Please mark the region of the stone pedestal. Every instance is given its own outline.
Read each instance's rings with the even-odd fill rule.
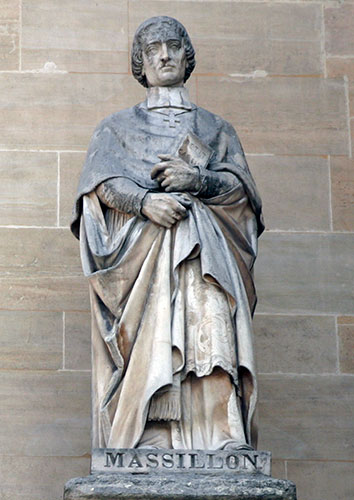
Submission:
[[[270,452],[240,451],[163,450],[118,450],[100,449],[93,452],[91,475],[86,477],[72,479],[65,485],[64,500],[114,500],[122,498],[127,500],[144,499],[149,500],[158,499],[163,500],[186,499],[205,500],[209,499],[222,500],[296,500],[296,487],[291,481],[270,478]]]
[[[188,473],[136,473],[92,474],[86,477],[72,479],[66,484],[64,496],[64,500],[116,500],[120,499],[131,500],[178,500],[206,500],[210,499],[221,500],[296,500],[296,492],[295,485],[289,481],[276,479],[260,474],[246,474],[222,475],[213,473],[205,474],[186,472]]]

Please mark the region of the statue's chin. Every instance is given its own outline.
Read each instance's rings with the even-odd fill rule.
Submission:
[[[183,75],[182,78],[180,74],[176,75],[173,71],[169,70],[170,71],[163,71],[154,81],[150,83],[150,86],[164,87],[181,86],[182,86],[184,82]]]

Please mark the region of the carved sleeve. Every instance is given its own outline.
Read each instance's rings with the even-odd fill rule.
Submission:
[[[96,188],[96,192],[100,200],[106,205],[111,208],[117,209],[119,211],[128,214],[132,214],[142,216],[141,213],[142,203],[144,198],[148,191],[148,190],[141,187],[131,180],[123,177],[111,178],[103,182]]]
[[[241,182],[237,178],[236,176],[231,173],[227,172],[220,172],[212,171],[204,169],[199,169],[201,178],[201,187],[197,195],[202,198],[210,198],[229,192],[227,191],[238,190],[241,198],[245,193]]]

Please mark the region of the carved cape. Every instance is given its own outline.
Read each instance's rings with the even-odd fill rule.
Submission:
[[[96,129],[89,148],[80,181],[73,214],[72,231],[81,241],[81,254],[84,272],[89,279],[93,326],[93,421],[93,447],[133,447],[137,445],[144,429],[152,399],[161,388],[174,386],[177,374],[184,376],[185,351],[181,299],[183,265],[190,258],[199,257],[202,279],[220,287],[226,294],[233,320],[237,362],[236,371],[226,366],[243,401],[244,426],[248,442],[252,441],[252,424],[257,394],[252,342],[252,316],[256,302],[252,271],[257,252],[257,238],[263,230],[260,200],[237,136],[230,124],[204,109],[194,106],[190,112],[178,114],[179,124],[174,130],[166,126],[164,114],[148,111],[145,102],[106,118]],[[150,178],[151,169],[159,160],[157,154],[173,154],[189,130],[214,150],[208,169],[233,173],[242,184],[243,190],[238,189],[210,199],[199,199],[191,195],[192,205],[187,218],[179,222],[170,230],[157,226],[141,217],[124,214],[101,205],[94,191],[101,182],[112,177],[126,177],[145,189],[159,191],[158,183]],[[217,360],[213,366],[224,366]]]

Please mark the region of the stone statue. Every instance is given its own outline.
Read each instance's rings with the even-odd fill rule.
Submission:
[[[93,448],[232,449],[253,449],[256,435],[254,423],[257,388],[252,345],[252,316],[256,302],[252,271],[257,252],[257,238],[263,230],[260,199],[245,159],[241,144],[232,126],[220,117],[191,103],[184,84],[195,67],[194,50],[186,30],[177,20],[167,17],[154,17],[142,23],[135,34],[132,52],[132,74],[147,90],[147,100],[131,108],[113,114],[101,122],[94,133],[80,180],[72,227],[73,234],[79,238],[83,270],[89,281],[92,316]]]

